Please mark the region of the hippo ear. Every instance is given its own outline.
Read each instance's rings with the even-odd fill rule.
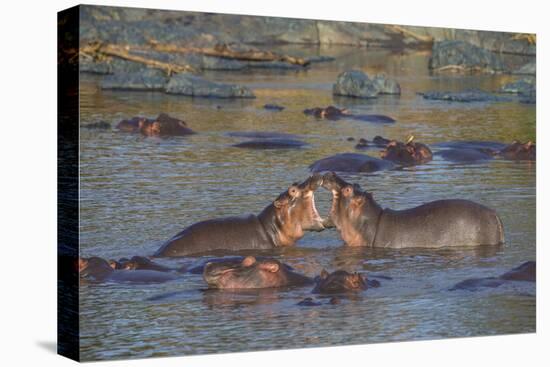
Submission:
[[[109,264],[112,269],[116,270],[118,266],[117,267],[117,262],[114,260],[109,260]]]
[[[295,198],[299,196],[300,194],[300,189],[295,185],[291,185],[288,190],[288,194],[293,198]]]
[[[353,193],[353,187],[348,185],[342,189],[342,193],[344,197],[350,197]]]
[[[329,273],[324,269],[323,268],[320,275],[321,279],[326,279],[329,275]]]
[[[397,145],[397,141],[395,140],[391,140],[387,145],[387,147],[393,147]]]
[[[252,266],[256,261],[255,257],[251,256],[248,256],[244,258],[242,262],[242,265],[246,267]]]
[[[274,273],[278,271],[280,267],[278,263],[270,261],[271,262],[267,262],[261,263],[260,268],[267,271]]]

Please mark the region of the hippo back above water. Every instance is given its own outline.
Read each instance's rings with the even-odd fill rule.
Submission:
[[[293,185],[258,215],[251,215],[243,217],[227,217],[208,220],[193,224],[170,239],[160,247],[154,255],[158,257],[176,257],[211,252],[217,250],[233,251],[246,250],[259,250],[294,245],[297,240],[303,237],[305,231],[319,231],[323,229],[322,220],[315,207],[314,196],[313,192],[319,187],[322,177],[315,174],[302,183]]]
[[[499,245],[504,243],[504,231],[502,223],[495,211],[471,201],[458,199],[433,201],[410,209],[402,210],[383,209],[373,198],[371,194],[363,191],[358,185],[349,184],[331,172],[323,177],[323,187],[332,191],[333,197],[330,216],[325,223],[325,227],[334,226],[339,230],[341,236],[345,243],[351,246],[385,247],[394,248],[423,247],[428,248],[462,246]]]

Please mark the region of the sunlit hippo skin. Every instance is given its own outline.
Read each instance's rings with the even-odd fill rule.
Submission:
[[[333,173],[326,173],[323,179],[323,187],[331,191],[333,195],[329,218],[325,220],[325,227],[335,226],[344,242],[349,246],[385,247],[390,248],[434,248],[463,246],[498,245],[504,243],[504,230],[500,219],[495,211],[476,203],[465,200],[439,200],[406,210],[383,209],[373,198],[372,194],[362,191],[359,185],[348,183]]]
[[[511,160],[525,160],[532,161],[536,160],[536,146],[531,140],[526,143],[522,143],[518,141],[514,141],[513,143],[500,150],[498,153],[498,156],[504,159]]]
[[[125,132],[132,132],[136,133],[138,132],[146,136],[160,136],[164,137],[171,136],[183,136],[196,133],[188,127],[185,121],[174,118],[162,112],[156,119],[150,119],[143,117],[134,117],[128,120],[122,120],[116,126],[118,130]]]
[[[393,123],[396,121],[394,119],[388,116],[375,114],[365,114],[361,115],[352,113],[346,109],[340,109],[334,106],[329,106],[325,108],[317,107],[303,110],[304,114],[313,116],[319,119],[336,120],[341,118],[345,118],[357,120],[366,122],[385,123]]]
[[[185,268],[174,269],[157,263],[153,261],[146,257],[140,256],[134,256],[130,259],[122,258],[117,261],[113,260],[110,260],[109,263],[113,269],[118,270],[151,270],[165,272],[185,272]]]
[[[139,121],[138,126],[141,133],[146,136],[159,136],[163,137],[172,136],[183,136],[196,133],[188,127],[185,121],[172,117],[162,112],[154,121],[146,119]]]
[[[426,163],[432,160],[433,154],[429,147],[424,144],[415,142],[413,141],[414,137],[410,136],[406,143],[400,142],[393,140],[388,143],[385,148],[380,154],[381,158],[402,165],[408,166]]]
[[[154,255],[158,257],[175,257],[210,252],[216,250],[231,251],[269,249],[293,245],[304,236],[304,231],[320,231],[324,229],[323,220],[315,208],[314,191],[321,185],[322,175],[313,175],[300,184],[294,184],[269,205],[258,215],[250,215],[246,217],[228,217],[208,220],[191,225],[163,244]]]
[[[299,286],[313,284],[313,280],[310,278],[292,271],[287,268],[284,264],[274,259],[268,259],[258,260],[252,256],[248,256],[238,263],[233,261],[225,262],[210,262],[205,265],[204,270],[203,277],[209,288],[220,289],[249,289],[272,288]]]
[[[351,274],[344,270],[338,270],[330,274],[325,270],[323,269],[319,277],[315,279],[316,283],[312,293],[328,294],[354,292],[359,292],[367,289],[368,287],[367,281],[358,273]]]
[[[79,273],[81,278],[86,280],[98,282],[118,282],[141,283],[159,283],[179,279],[176,274],[153,270],[114,270],[107,260],[97,257],[91,257],[89,258],[79,258]]]
[[[204,271],[204,267],[205,267],[207,263],[216,263],[223,262],[228,264],[232,262],[236,265],[241,263],[245,258],[245,256],[226,256],[219,258],[211,258],[199,265],[194,266],[189,268],[186,272],[193,274],[200,274],[202,275]],[[295,270],[291,266],[285,263],[281,263],[287,270],[291,271]],[[255,256],[257,261],[263,261],[269,258],[262,256]]]
[[[450,291],[461,290],[465,290],[474,291],[483,288],[496,288],[510,281],[536,282],[536,261],[528,261],[515,268],[497,277],[475,278],[468,279],[458,283],[449,289]]]
[[[239,143],[233,145],[233,147],[251,149],[256,149],[260,150],[267,149],[299,149],[305,146],[307,144],[299,140],[287,139],[259,139],[255,140],[252,140]]]
[[[329,171],[340,172],[362,172],[366,173],[373,172],[395,168],[395,164],[389,161],[369,156],[365,154],[351,153],[341,153],[321,159],[308,166],[312,172],[325,172]]]

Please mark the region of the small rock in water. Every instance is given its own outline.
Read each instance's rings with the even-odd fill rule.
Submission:
[[[468,90],[459,92],[441,91],[430,91],[422,93],[417,93],[425,99],[432,100],[438,100],[454,102],[502,102],[511,101],[511,98],[496,95],[486,92],[478,90]]]

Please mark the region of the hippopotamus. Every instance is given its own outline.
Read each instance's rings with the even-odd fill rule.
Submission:
[[[399,142],[395,140],[390,141],[385,148],[380,154],[381,158],[399,164],[408,166],[426,163],[432,160],[432,152],[425,144],[413,142],[414,136],[410,136],[406,143]]]
[[[346,245],[351,246],[385,247],[392,248],[435,248],[457,246],[499,245],[504,243],[504,231],[502,223],[495,211],[472,201],[455,199],[434,201],[412,208],[404,210],[383,209],[368,192],[362,191],[359,185],[346,182],[331,171],[323,176],[323,187],[333,192],[332,203],[329,216],[323,225],[327,228],[335,225]]]
[[[496,288],[510,281],[517,281],[536,282],[536,261],[528,261],[497,277],[475,278],[468,279],[458,283],[449,289],[450,291],[459,290],[468,290],[473,291],[482,288]]]
[[[435,155],[439,156],[443,159],[451,162],[462,163],[476,163],[490,160],[494,159],[494,153],[492,150],[485,148],[481,149],[465,148],[457,148],[455,149],[447,149],[440,151],[436,152]]]
[[[268,259],[258,260],[252,256],[247,256],[242,261],[237,263],[233,260],[226,262],[210,262],[205,265],[204,270],[203,277],[210,288],[223,289],[247,289],[270,288],[297,286],[301,286],[313,284],[313,280],[310,278],[290,270],[282,263],[275,259]]]
[[[272,111],[280,111],[284,110],[285,107],[275,104],[265,104],[263,107],[264,109]]]
[[[106,130],[111,128],[111,124],[105,121],[98,121],[96,122],[90,123],[81,125],[82,128],[89,129]]]
[[[159,283],[174,280],[178,278],[176,274],[153,270],[114,270],[108,261],[99,257],[91,257],[89,258],[79,258],[79,273],[81,278],[88,280],[99,282],[120,282],[143,283]]]
[[[536,160],[536,146],[531,140],[526,143],[522,143],[518,141],[514,141],[513,143],[505,147],[498,152],[498,156],[504,159],[513,160],[528,160],[532,161]]]
[[[152,261],[146,257],[140,256],[134,256],[130,259],[122,258],[117,261],[113,260],[110,260],[109,263],[113,269],[118,270],[151,270],[165,272],[184,272],[187,270],[184,268],[175,269],[157,263]]]
[[[341,153],[321,159],[311,164],[309,167],[312,172],[324,172],[328,171],[345,172],[374,172],[382,170],[388,170],[394,168],[395,164],[389,161],[369,156],[369,155],[354,153]]]
[[[347,117],[352,114],[346,109],[340,109],[334,106],[329,106],[325,108],[316,107],[310,109],[306,109],[302,112],[307,115],[311,115],[317,118],[333,120],[336,120],[342,117]]]
[[[366,122],[387,123],[394,123],[396,120],[388,116],[375,114],[364,114],[360,115],[352,114],[349,110],[345,109],[340,109],[334,106],[329,106],[325,108],[316,107],[310,109],[306,109],[302,112],[307,115],[311,115],[317,118],[324,119],[333,120],[337,120],[341,118],[345,118],[357,120]]]
[[[139,132],[146,136],[182,136],[196,133],[190,129],[184,121],[172,117],[162,112],[156,119],[150,119],[143,117],[135,117],[129,120],[122,120],[117,125],[117,129],[126,132]]]
[[[357,144],[355,145],[355,149],[362,150],[373,148],[387,147],[386,146],[392,141],[389,139],[387,139],[380,136],[375,136],[372,141],[369,142],[367,139],[361,138],[359,139]],[[347,139],[349,140],[347,141],[353,141],[351,140]]]
[[[204,263],[192,267],[185,271],[192,274],[203,274],[205,265],[208,263],[214,263],[223,262],[227,263],[232,262],[236,264],[240,263],[244,260],[245,256],[227,256],[219,258],[211,258],[203,262]],[[282,265],[286,267],[290,272],[294,270],[289,264],[282,263]],[[261,261],[267,259],[267,257],[259,256],[255,256],[257,261]]]
[[[251,140],[239,143],[233,145],[233,147],[253,149],[298,149],[302,147],[307,144],[299,140],[287,139],[258,139],[256,140]]]
[[[285,133],[278,132],[262,131],[242,131],[238,132],[230,132],[225,135],[235,137],[241,137],[255,139],[297,139],[298,137],[297,135]]]
[[[320,231],[324,229],[323,222],[315,206],[314,191],[320,186],[322,178],[320,175],[313,175],[300,184],[294,184],[286,191],[282,193],[258,215],[251,215],[244,217],[231,217],[212,219],[193,224],[174,236],[163,244],[153,256],[166,257],[184,256],[218,250],[232,251],[269,249],[293,245],[304,236],[304,231]]]
[[[358,292],[368,289],[368,285],[365,279],[358,273],[351,274],[344,270],[338,270],[330,274],[325,270],[323,269],[319,277],[315,279],[316,284],[312,292],[313,293],[331,294],[335,293]]]

